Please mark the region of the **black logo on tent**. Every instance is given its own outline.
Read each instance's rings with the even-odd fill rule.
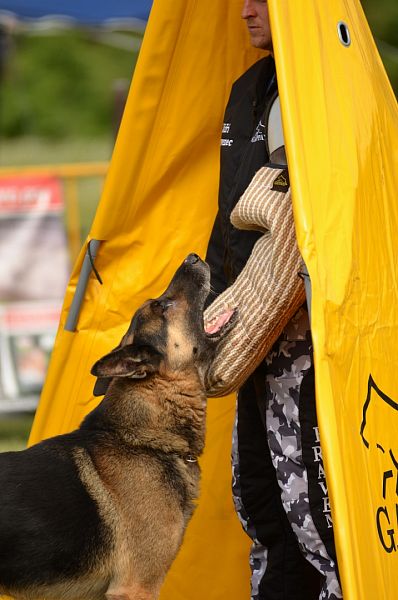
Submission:
[[[381,480],[381,492],[383,500],[376,513],[376,523],[379,539],[386,553],[397,552],[398,534],[398,420],[398,403],[393,400],[379,389],[371,375],[369,376],[367,397],[363,409],[363,417],[360,430],[360,434],[364,444],[370,451],[380,453],[384,458],[384,470]],[[377,427],[378,421],[382,423],[388,422],[388,427]]]

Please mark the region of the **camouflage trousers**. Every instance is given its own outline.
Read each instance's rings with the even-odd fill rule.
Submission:
[[[304,557],[314,566],[323,577],[319,600],[341,600],[342,594],[337,574],[329,503],[317,428],[311,421],[312,439],[304,440],[303,432],[308,432],[301,423],[303,398],[301,393],[304,381],[312,368],[311,345],[308,329],[308,317],[306,311],[300,310],[266,358],[265,399],[262,407],[268,445],[280,490],[282,504]],[[268,549],[260,543],[240,496],[240,479],[239,448],[236,423],[233,438],[232,458],[233,466],[233,491],[236,510],[243,526],[253,542],[250,560],[252,572],[252,600],[260,599],[259,586],[267,570],[267,559]],[[318,497],[310,500],[309,485],[309,473],[318,480],[315,484],[321,489]],[[330,542],[325,544],[320,534],[323,522]],[[310,385],[310,395],[315,411],[314,390]],[[304,454],[311,459],[304,461]]]

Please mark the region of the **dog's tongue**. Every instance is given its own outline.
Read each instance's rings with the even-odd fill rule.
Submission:
[[[219,331],[230,319],[235,311],[230,309],[218,316],[211,320],[209,323],[205,324],[205,332],[210,335],[215,333]]]

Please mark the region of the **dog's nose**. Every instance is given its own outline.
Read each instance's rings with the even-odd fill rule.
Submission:
[[[187,264],[193,265],[202,259],[197,255],[198,254],[192,253],[188,255],[184,262]]]

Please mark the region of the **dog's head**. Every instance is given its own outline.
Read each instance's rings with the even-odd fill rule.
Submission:
[[[235,314],[232,310],[222,321],[217,329],[212,329],[211,334],[204,330],[203,315],[204,304],[210,289],[210,274],[208,265],[195,254],[190,254],[184,261],[175,274],[166,291],[156,299],[146,301],[136,312],[127,331],[118,347],[95,363],[91,372],[97,379],[93,394],[99,396],[105,394],[110,382],[114,378],[144,379],[155,373],[176,371],[192,368],[196,369],[202,384],[215,353],[218,343],[235,322]]]

